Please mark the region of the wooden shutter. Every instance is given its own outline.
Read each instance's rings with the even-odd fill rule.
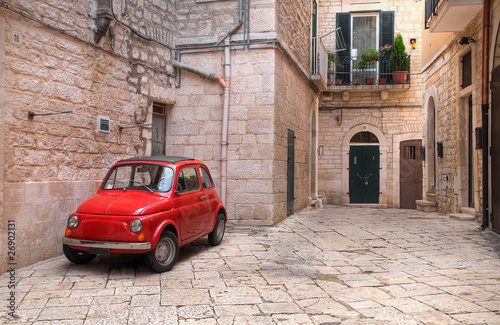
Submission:
[[[351,52],[351,17],[350,13],[336,13],[336,24],[337,28],[341,26],[341,33],[344,39],[346,47],[346,50],[337,52],[339,60],[340,67],[337,67],[337,74],[336,79],[341,79],[343,80],[342,84],[350,84],[351,82],[350,78]],[[339,47],[337,44],[337,48]]]
[[[394,11],[382,11],[379,15],[379,46],[385,46],[386,44],[393,45],[394,37]],[[389,74],[383,74],[388,71],[387,69],[390,53],[392,51],[388,51],[380,58],[379,67],[381,73],[379,78],[386,78],[391,81],[392,76]]]

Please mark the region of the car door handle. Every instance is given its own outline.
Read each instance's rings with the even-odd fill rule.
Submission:
[[[202,198],[200,199],[204,200],[208,197],[205,195],[200,197]]]

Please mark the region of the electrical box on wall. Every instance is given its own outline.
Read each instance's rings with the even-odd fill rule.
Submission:
[[[109,133],[111,128],[110,123],[110,118],[106,116],[98,116],[97,121],[97,131]]]
[[[438,158],[443,158],[444,156],[443,142],[437,142],[437,154]]]
[[[475,132],[475,139],[476,145],[475,149],[483,149],[483,136],[482,127],[476,127]]]

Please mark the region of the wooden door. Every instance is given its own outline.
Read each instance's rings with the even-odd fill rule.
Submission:
[[[492,78],[492,89],[491,93],[492,97],[491,116],[491,184],[491,201],[492,206],[491,217],[492,229],[496,232],[500,233],[500,168],[497,166],[500,166],[500,88],[500,65],[493,71]],[[483,148],[483,150],[488,150],[488,148]]]
[[[358,203],[365,203],[378,204],[379,202],[380,186],[380,153],[379,146],[369,145],[362,146],[364,145],[357,146],[354,145],[350,146],[349,159],[349,196],[351,204]]]
[[[422,167],[421,154],[422,140],[408,140],[400,142],[400,208],[409,209],[416,209],[416,200],[421,200],[423,188],[422,185],[422,176],[423,178]]]

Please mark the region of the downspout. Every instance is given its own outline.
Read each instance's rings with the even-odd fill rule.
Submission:
[[[224,89],[226,86],[224,79],[220,76],[202,69],[200,68],[194,67],[178,61],[174,60],[172,60],[172,64],[173,66],[193,73],[205,78],[210,79],[210,80],[219,82]]]
[[[482,166],[483,164],[482,178],[483,182],[482,187],[482,196],[483,200],[482,207],[483,212],[481,229],[485,229],[489,227],[489,167],[488,161],[489,157],[489,145],[488,141],[489,129],[488,110],[489,112],[489,94],[488,90],[489,80],[488,76],[489,72],[488,68],[489,62],[489,37],[490,15],[490,0],[484,0],[483,11],[483,49],[482,72],[482,103],[481,107],[482,115],[482,139],[483,143],[482,156]]]
[[[227,194],[227,158],[228,136],[229,105],[231,70],[230,67],[230,49],[231,35],[243,25],[243,0],[239,0],[239,17],[238,24],[229,31],[224,38],[224,78],[225,84],[224,91],[223,114],[222,126],[221,149],[221,198],[224,205],[226,204]]]

